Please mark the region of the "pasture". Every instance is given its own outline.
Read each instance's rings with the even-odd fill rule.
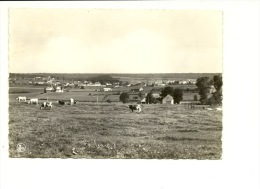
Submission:
[[[80,102],[72,106],[60,106],[54,101],[54,108],[50,110],[40,110],[40,105],[31,105],[13,100],[15,95],[10,95],[9,108],[9,156],[14,158],[18,157],[31,158],[111,158],[156,159],[221,159],[222,151],[222,112],[205,110],[200,107],[193,109],[189,109],[183,105],[166,105],[158,104],[152,105],[144,104],[141,113],[132,112],[125,104],[119,103],[100,103]],[[17,146],[20,142],[26,145],[26,150],[23,152],[17,152]],[[72,148],[75,148],[76,153],[72,153]]]

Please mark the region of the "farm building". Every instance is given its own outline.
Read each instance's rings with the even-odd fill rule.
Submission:
[[[35,82],[36,85],[42,85],[46,84],[46,82]]]
[[[61,93],[63,93],[63,91],[62,87],[58,86],[56,89],[56,92]]]
[[[144,98],[141,100],[141,104],[146,104],[146,98]]]
[[[139,88],[134,88],[130,90],[133,92],[138,92],[143,91],[143,88],[141,87]]]
[[[105,92],[112,91],[112,88],[103,88],[104,93]]]
[[[91,86],[101,86],[101,83],[100,82],[96,82]]]
[[[48,93],[49,92],[53,92],[54,90],[54,88],[52,87],[46,87],[46,92]]]
[[[187,81],[179,81],[179,84],[187,84],[189,82]]]
[[[214,86],[212,85],[209,90],[211,91],[208,91],[212,94],[216,92],[216,90]]]
[[[88,85],[81,83],[77,85],[79,86],[78,87],[80,88],[84,88]]]
[[[162,101],[162,104],[173,104],[173,100],[174,101],[172,96],[171,95],[167,95]]]

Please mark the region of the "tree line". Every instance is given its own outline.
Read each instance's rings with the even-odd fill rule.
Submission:
[[[200,97],[198,100],[198,95],[194,95],[194,101],[195,101],[199,100],[202,105],[208,104],[211,105],[221,105],[222,103],[222,87],[223,83],[222,80],[222,76],[223,75],[219,74],[218,75],[214,75],[212,80],[210,77],[201,77],[197,78],[196,83],[196,85],[198,89],[198,93]],[[178,89],[180,88],[173,89],[173,87],[167,86],[161,90],[159,98],[155,98],[153,92],[151,91],[148,93],[145,99],[147,104],[153,104],[160,103],[167,95],[171,95],[173,97],[174,101],[175,104],[179,104],[183,99],[183,89]],[[129,101],[129,97],[128,93],[124,92],[120,95],[119,100],[124,103],[130,102]],[[141,92],[137,95],[142,99],[144,95]],[[212,93],[212,86],[214,86],[214,90]]]

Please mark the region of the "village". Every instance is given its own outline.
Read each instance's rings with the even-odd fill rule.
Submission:
[[[32,78],[24,78],[10,77],[9,81],[10,87],[15,86],[23,86],[26,90],[26,87],[33,87],[42,88],[41,94],[47,95],[51,96],[48,98],[52,99],[53,93],[65,93],[72,94],[78,101],[109,102],[120,102],[120,96],[122,93],[126,93],[130,95],[128,102],[144,104],[154,103],[157,104],[176,104],[176,103],[171,95],[168,95],[162,98],[160,94],[162,89],[166,87],[178,88],[182,89],[183,93],[183,98],[178,104],[200,104],[198,90],[196,86],[196,79],[160,79],[154,78],[144,79],[132,78],[127,80],[115,79],[110,76],[108,77],[109,79],[101,81],[97,81],[96,82],[97,78],[88,80],[73,80],[57,78],[50,76],[45,77],[37,76]],[[86,93],[90,96],[99,96],[96,98],[82,98],[82,93]],[[213,94],[216,90],[212,84],[210,90],[210,94]],[[64,97],[68,95],[61,95],[60,96],[55,95],[55,99]]]

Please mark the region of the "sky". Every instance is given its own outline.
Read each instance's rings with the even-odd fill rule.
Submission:
[[[193,11],[185,10],[161,10],[85,9],[13,9],[9,10],[9,72],[14,73],[222,73],[222,12],[201,10]]]

